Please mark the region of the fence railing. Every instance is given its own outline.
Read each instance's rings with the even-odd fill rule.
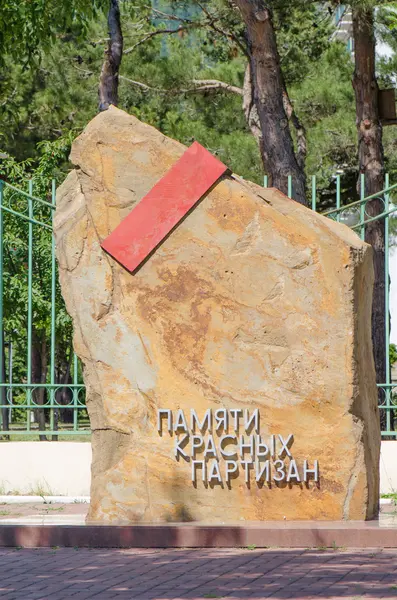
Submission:
[[[390,251],[393,238],[390,226],[394,217],[397,230],[397,201],[395,205],[392,200],[392,194],[397,192],[397,184],[390,185],[389,174],[385,175],[384,189],[378,193],[365,197],[364,193],[365,187],[365,177],[362,173],[360,180],[360,199],[344,205],[341,202],[341,178],[339,174],[335,178],[335,207],[322,212],[323,215],[345,224],[353,229],[364,241],[367,224],[384,219],[385,231],[385,320],[384,324],[385,330],[385,347],[384,347],[386,371],[386,381],[377,382],[379,403],[379,409],[381,416],[381,422],[385,424],[382,433],[382,437],[397,438],[397,432],[394,428],[394,423],[397,417],[397,381],[392,381],[391,376],[390,351],[390,283],[391,279],[390,272]],[[318,211],[318,196],[316,182],[316,175],[311,178],[311,206],[313,210]],[[367,207],[370,202],[382,200],[384,210],[375,216],[371,216],[367,211]],[[292,177],[288,177],[288,196],[292,198],[293,186]],[[267,178],[265,177],[263,186],[267,187]]]
[[[49,194],[50,202],[35,195],[34,180],[30,180],[25,191],[0,180],[0,419],[3,439],[43,438],[61,439],[65,436],[90,434],[88,417],[85,405],[85,389],[82,381],[78,359],[72,349],[72,325],[65,309],[59,287],[53,233],[53,215],[55,207],[55,180]]]
[[[25,191],[0,180],[0,426],[2,439],[49,439],[66,439],[71,436],[89,436],[90,431],[85,402],[85,388],[78,359],[72,348],[72,325],[64,306],[58,282],[53,231],[53,215],[55,207],[55,180],[47,201],[35,195],[34,181],[29,181]],[[397,191],[397,184],[390,185],[388,175],[385,180],[385,189],[378,194],[365,198],[362,191],[360,200],[342,205],[340,175],[335,180],[335,206],[325,211],[323,215],[349,225],[364,239],[366,226],[374,220],[384,219],[386,240],[385,279],[386,288],[385,314],[389,316],[389,260],[390,244],[389,225],[397,210],[391,199],[392,192]],[[387,316],[385,323],[386,382],[379,382],[379,408],[385,415],[386,428],[382,432],[382,436],[397,437],[394,427],[394,410],[397,418],[397,382],[391,381],[389,352],[390,338],[390,324]],[[381,197],[384,205],[384,211],[374,218],[365,211],[368,203]],[[311,179],[311,206],[313,210],[319,210],[316,176]],[[288,183],[288,195],[292,198],[293,184],[290,177]],[[361,190],[366,189],[362,178]]]

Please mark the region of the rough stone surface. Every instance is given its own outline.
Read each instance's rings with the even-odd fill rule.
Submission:
[[[74,348],[83,362],[89,412],[93,431],[92,487],[89,520],[109,523],[192,520],[227,522],[245,520],[304,519],[365,519],[375,515],[378,502],[378,468],[380,437],[370,329],[373,274],[371,249],[350,230],[289,200],[275,189],[263,189],[233,176],[225,176],[172,233],[133,276],[102,251],[99,243],[109,234],[184,152],[185,147],[118,109],[112,108],[96,117],[74,143],[71,158],[76,167],[58,190],[55,227],[61,284],[65,301],[74,323]],[[320,482],[304,484],[245,484],[243,472],[228,485],[191,483],[191,463],[174,458],[175,437],[157,434],[157,409],[183,409],[187,415],[192,406],[202,416],[207,408],[260,408],[262,437],[267,440],[271,434],[294,434],[293,455],[298,464],[319,459]]]

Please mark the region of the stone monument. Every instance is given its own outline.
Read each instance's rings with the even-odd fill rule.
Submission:
[[[73,145],[71,159],[75,167],[58,190],[55,229],[61,287],[74,327],[74,347],[83,364],[92,434],[93,453],[90,522],[124,523],[202,520],[218,523],[288,519],[369,519],[377,514],[380,435],[370,327],[373,277],[371,249],[350,229],[292,201],[275,189],[264,189],[226,172],[132,273],[110,255],[101,245],[186,151],[184,146],[122,111],[112,107],[94,118]]]

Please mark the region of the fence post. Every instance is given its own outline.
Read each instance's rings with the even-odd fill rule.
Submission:
[[[33,181],[30,179],[28,183],[28,191],[29,195],[28,200],[28,213],[29,217],[28,232],[28,308],[27,343],[27,379],[26,402],[28,406],[27,411],[27,431],[30,431],[31,427],[31,408],[30,410],[32,395],[32,364],[31,360],[32,348],[32,295],[33,273],[33,202],[32,198],[33,190]]]
[[[56,310],[56,272],[55,249],[55,242],[54,231],[52,230],[51,234],[52,238],[51,243],[51,323],[50,346],[50,419],[50,429],[53,431],[58,428],[58,413],[59,409],[55,403],[56,398],[55,387],[55,336],[56,332],[55,328]],[[54,178],[52,180],[51,197],[53,207],[55,205],[56,183]],[[54,214],[54,209],[51,210],[51,222],[53,226]],[[57,435],[52,436],[53,441],[59,439]]]
[[[337,175],[336,178],[336,209],[340,209],[341,207],[340,187],[340,175]],[[337,212],[336,220],[339,222],[340,222],[340,212]]]
[[[387,426],[387,431],[391,431],[391,393],[392,391],[390,385],[390,358],[389,354],[390,336],[389,305],[389,223],[389,216],[387,213],[385,216],[385,346],[386,380],[385,395],[387,410],[386,418]],[[385,177],[384,212],[388,213],[389,209],[389,193],[387,190],[389,187],[389,174],[387,173]]]
[[[1,385],[0,394],[0,402],[2,406],[0,411],[1,425],[3,431],[7,431],[9,428],[7,403],[6,401],[5,374],[5,366],[4,325],[3,320],[4,316],[3,311],[3,288],[4,266],[4,238],[3,215],[4,181],[0,180],[0,381]]]
[[[316,177],[314,174],[312,177],[312,210],[316,211]]]
[[[365,219],[365,204],[363,201],[365,197],[365,175],[361,173],[360,178],[360,200],[362,201],[360,205],[360,221],[361,225],[360,230],[360,237],[363,241],[365,238],[365,227],[364,223]]]
[[[74,431],[77,431],[78,425],[78,367],[78,357],[74,352],[73,359],[73,416],[73,427]]]
[[[288,175],[288,192],[287,194],[289,198],[292,198],[292,176],[290,175]]]

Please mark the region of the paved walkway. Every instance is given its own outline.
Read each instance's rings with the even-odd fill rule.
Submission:
[[[397,550],[284,550],[215,549],[210,550],[136,550],[63,548],[59,549],[12,549],[0,548],[0,597],[9,600],[84,600],[93,598],[97,600],[135,599],[144,600],[199,600],[210,598],[261,600],[265,598],[307,600],[316,598],[353,599],[397,598]]]

